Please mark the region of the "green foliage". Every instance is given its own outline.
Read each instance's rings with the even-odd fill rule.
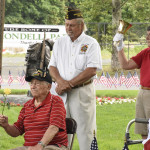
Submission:
[[[149,1],[148,0],[144,0],[142,1],[138,0],[132,1],[130,0],[127,7],[127,4],[125,7],[127,8],[128,6],[131,10],[132,11],[127,13],[131,13],[133,14],[131,18],[130,16],[131,21],[134,22],[149,22],[150,18],[150,16],[148,15],[147,15],[150,11],[149,9],[150,5]]]
[[[21,136],[14,138],[11,137],[6,134],[3,128],[0,128],[0,149],[3,150],[11,149],[19,146],[22,146],[24,141],[23,136]],[[4,115],[8,116],[9,118],[9,123],[12,124],[16,121],[17,121],[18,116],[21,109],[21,107],[11,107],[11,109],[7,110],[6,108]],[[2,107],[0,107],[0,112],[2,111]]]
[[[16,1],[10,0],[6,0],[6,4],[5,19],[5,23],[8,24],[53,24],[63,24],[64,20],[64,1],[58,0],[48,1],[50,0],[30,0],[26,1],[22,0],[14,0]]]
[[[110,22],[110,21],[112,17],[111,14],[112,16],[111,11],[111,0],[102,0],[104,1],[100,0],[84,0],[79,3],[81,4],[77,6],[82,10],[84,18],[85,18],[85,22]]]
[[[148,45],[144,45],[140,46],[136,46],[135,45],[134,50],[136,54],[140,52],[142,50],[148,47],[146,46]]]

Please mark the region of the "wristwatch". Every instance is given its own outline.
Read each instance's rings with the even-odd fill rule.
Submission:
[[[39,141],[38,144],[42,145],[43,149],[46,145],[41,141]]]

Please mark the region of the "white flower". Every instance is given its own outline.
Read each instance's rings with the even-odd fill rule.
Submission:
[[[97,104],[103,106],[101,105],[114,104],[118,104],[127,103],[136,102],[136,98],[132,99],[128,98],[125,99],[121,98],[123,97],[119,98],[114,97],[116,98],[106,97],[102,98],[100,97],[95,100],[97,100]]]

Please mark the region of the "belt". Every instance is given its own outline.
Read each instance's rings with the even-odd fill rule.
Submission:
[[[145,87],[141,86],[141,89],[148,90],[150,90],[150,87]]]
[[[76,89],[77,88],[82,87],[89,84],[93,82],[93,80],[90,80],[82,84],[74,86],[73,88],[72,86],[72,89]]]

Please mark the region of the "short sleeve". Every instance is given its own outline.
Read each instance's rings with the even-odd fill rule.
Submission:
[[[14,123],[14,125],[20,132],[22,135],[24,132],[24,127],[23,123],[25,110],[24,106],[21,110],[19,115],[18,118],[17,122]]]
[[[52,66],[56,67],[57,65],[56,61],[57,57],[57,50],[58,46],[58,42],[57,40],[54,44],[52,54],[48,67]]]
[[[142,56],[146,54],[145,51],[147,51],[147,49],[145,49],[140,52],[135,56],[131,57],[132,60],[137,64],[140,69],[141,67],[141,65],[144,57]]]
[[[101,50],[99,44],[96,40],[89,48],[87,55],[87,67],[95,67],[98,69],[96,70],[101,70],[102,69],[102,65]]]
[[[58,127],[60,129],[65,130],[66,128],[65,121],[66,115],[66,111],[64,105],[64,104],[61,98],[57,96],[55,96],[52,106],[51,113],[50,121],[50,125],[54,125]]]

